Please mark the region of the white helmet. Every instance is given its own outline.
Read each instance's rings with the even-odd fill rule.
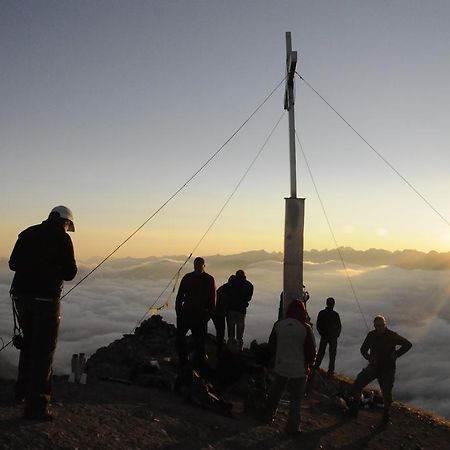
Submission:
[[[68,231],[72,232],[76,231],[75,230],[73,219],[73,214],[71,210],[68,207],[64,206],[56,206],[58,207],[54,207],[51,211],[51,213],[55,212],[58,213],[61,218],[66,220],[69,221],[69,226]]]

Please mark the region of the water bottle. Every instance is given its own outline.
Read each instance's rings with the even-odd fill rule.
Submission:
[[[77,366],[78,368],[79,363],[78,358],[78,354],[74,354],[72,355],[71,364],[71,372],[68,380],[70,383],[74,383],[76,380]]]
[[[78,358],[79,362],[78,372],[77,377],[77,381],[81,384],[85,384],[85,380],[86,376],[85,372],[86,360],[85,353],[80,353]]]

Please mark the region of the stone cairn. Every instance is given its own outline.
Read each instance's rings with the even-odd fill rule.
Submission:
[[[99,348],[89,359],[86,364],[86,369],[89,379],[93,378],[124,383],[172,389],[176,374],[177,356],[176,358],[175,343],[176,329],[174,325],[166,323],[158,314],[146,320],[137,328],[133,334],[126,334],[106,347]]]

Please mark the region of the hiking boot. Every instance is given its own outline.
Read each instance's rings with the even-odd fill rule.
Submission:
[[[25,396],[22,394],[18,392],[15,392],[14,395],[14,400],[15,404],[23,404],[25,400]]]
[[[302,435],[304,433],[299,429],[297,430],[285,430],[286,434],[290,437],[298,437]]]
[[[23,418],[27,420],[46,421],[53,421],[56,416],[56,414],[52,411],[47,408],[43,409],[45,410],[39,411],[32,411],[25,409],[24,415]]]
[[[390,423],[391,419],[390,412],[387,410],[385,410],[381,421],[381,425],[388,425]]]
[[[358,417],[359,411],[359,406],[355,401],[354,403],[350,405],[350,407],[347,412],[348,417],[355,419],[359,418]]]
[[[261,411],[263,412],[256,412],[257,418],[259,420],[266,425],[270,426],[274,424],[275,422],[275,416],[272,414],[265,411]]]

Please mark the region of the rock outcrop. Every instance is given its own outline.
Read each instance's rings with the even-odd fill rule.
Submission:
[[[174,325],[169,324],[162,320],[161,316],[155,315],[145,321],[135,330],[134,334],[128,334],[106,346],[99,349],[87,360],[86,369],[89,378],[95,378],[145,386],[165,387],[169,388],[173,386],[175,376],[177,359],[175,349],[175,343],[176,329]]]

